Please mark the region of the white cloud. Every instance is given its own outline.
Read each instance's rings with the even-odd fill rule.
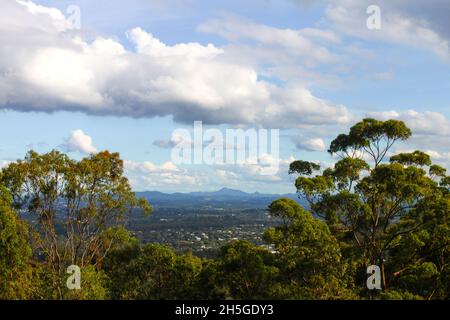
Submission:
[[[428,154],[429,154],[432,159],[439,161],[443,161],[450,162],[450,152],[443,152],[443,153],[432,150],[428,150],[424,152]]]
[[[450,120],[444,115],[440,113],[431,111],[419,112],[414,110],[410,110],[402,112],[393,111],[375,112],[368,113],[368,116],[377,118],[382,120],[395,119],[404,121],[413,132],[413,134],[440,136],[450,136]]]
[[[282,82],[304,88],[319,87],[325,87],[335,89],[343,86],[343,84],[337,73],[337,69],[341,69],[349,62],[353,62],[357,53],[352,49],[356,46],[342,43],[340,36],[332,30],[320,28],[279,28],[255,22],[247,18],[229,13],[223,13],[214,18],[209,19],[198,27],[199,31],[220,36],[226,39],[228,43],[225,47],[224,59],[241,63],[256,69],[259,76],[276,83]]]
[[[320,138],[306,139],[300,138],[295,141],[296,145],[297,148],[302,150],[320,152],[326,151],[326,146],[324,141]]]
[[[134,190],[142,191],[147,190],[156,190],[160,191],[177,190],[188,190],[197,185],[202,185],[207,177],[198,172],[194,171],[190,172],[185,169],[178,168],[176,165],[171,162],[167,162],[160,165],[155,164],[149,161],[141,162],[126,160],[124,164],[126,174],[130,181]]]
[[[0,169],[7,167],[11,162],[12,161],[4,160],[0,160]]]
[[[137,52],[151,56],[160,58],[165,57],[176,57],[186,59],[207,58],[205,59],[213,58],[223,53],[223,50],[215,47],[214,45],[210,44],[203,46],[198,43],[183,43],[172,46],[168,46],[152,35],[140,28],[131,29],[127,34],[128,36],[136,45]]]
[[[83,132],[83,131],[79,129],[72,131],[70,136],[66,139],[64,144],[61,147],[67,152],[79,152],[83,154],[89,154],[96,153],[97,149],[93,146],[91,137]]]
[[[441,113],[428,111],[420,112],[413,110],[402,111],[402,112],[392,110],[383,112],[372,112],[367,114],[367,116],[382,120],[394,119],[404,121],[406,125],[410,128],[413,134],[407,141],[396,143],[396,153],[401,152],[411,152],[415,150],[421,150],[428,153],[435,162],[450,169],[450,159],[447,158],[449,153],[450,119]]]
[[[0,108],[24,111],[40,111],[51,112],[60,110],[81,111],[89,114],[139,117],[172,116],[175,121],[189,123],[198,119],[210,124],[238,124],[282,128],[297,127],[303,124],[313,124],[318,125],[350,122],[351,114],[344,106],[339,106],[314,96],[307,88],[297,85],[286,87],[262,80],[258,71],[251,65],[240,62],[224,48],[219,48],[212,44],[181,43],[170,46],[140,28],[128,31],[128,37],[136,49],[132,52],[116,40],[98,37],[93,42],[83,39],[82,34],[69,30],[61,12],[29,3],[22,5],[15,1],[2,2],[2,15],[7,17],[0,22]],[[271,30],[273,34],[258,40],[273,43],[288,43],[299,52],[307,54],[313,61],[333,61],[333,57],[325,48],[313,43],[312,38],[327,42],[339,41],[331,31],[306,29],[301,32]],[[256,29],[248,36],[257,36]]]
[[[200,25],[198,29],[203,32],[217,34],[231,41],[235,42],[241,40],[251,40],[263,45],[279,47],[283,47],[289,50],[291,54],[301,57],[310,64],[323,63],[331,63],[336,61],[338,57],[329,51],[327,47],[320,44],[319,42],[331,43],[335,44],[340,42],[339,38],[333,31],[310,28],[297,30],[289,29],[281,29],[255,23],[247,19],[231,14],[223,14],[218,18],[212,19]]]
[[[288,175],[288,170],[289,164],[294,160],[293,156],[286,159],[275,159],[269,155],[261,156],[259,165],[253,164],[250,160],[232,164],[198,165],[178,166],[171,162],[167,162],[160,165],[150,162],[124,161],[126,174],[129,178],[134,190],[142,191],[147,190],[154,190],[170,192],[172,191],[189,192],[195,190],[208,190],[219,189],[223,187],[235,188],[250,192],[258,191],[272,193],[276,190],[282,192],[295,192],[292,179]],[[264,175],[264,169],[276,163],[279,163],[280,169],[276,175]],[[274,182],[277,186],[274,190]]]
[[[180,171],[174,163],[170,162],[163,163],[162,165],[157,165],[149,161],[142,162],[126,161],[125,162],[125,167],[131,170],[136,170],[145,173],[149,174],[158,173],[175,173],[180,172]]]
[[[366,21],[369,16],[365,11],[369,6],[374,4],[371,0],[339,0],[337,1],[327,1],[327,18],[332,27],[342,33],[366,40],[373,40],[405,45],[412,47],[430,51],[445,60],[450,61],[450,34],[447,29],[450,25],[448,17],[444,13],[450,9],[448,0],[436,0],[424,2],[419,0],[405,1],[380,0],[376,4],[381,10],[381,30],[369,30],[366,26]]]

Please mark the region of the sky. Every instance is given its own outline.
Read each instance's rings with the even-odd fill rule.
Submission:
[[[325,166],[332,166],[336,159],[327,154],[327,145],[340,133],[346,132],[355,123],[365,117],[402,120],[415,132],[408,142],[396,145],[394,152],[421,150],[428,152],[435,162],[450,169],[450,4],[447,0],[396,0],[386,1],[344,0],[329,1],[285,0],[196,1],[192,0],[97,0],[36,0],[32,1],[0,0],[0,167],[25,156],[28,150],[47,152],[53,149],[60,150],[77,159],[102,150],[118,151],[124,160],[126,173],[135,191],[156,190],[167,192],[211,191],[226,187],[252,192],[278,193],[295,192],[294,181],[288,174],[289,163],[297,159],[316,161]],[[263,154],[258,164],[248,162],[180,164],[173,160],[173,148],[182,138],[175,133],[182,128],[193,134],[194,121],[202,121],[204,129],[216,129],[224,134],[227,129],[279,130],[279,155]],[[263,174],[264,166],[279,163],[279,170],[273,174]],[[224,143],[225,153],[240,148]],[[379,15],[368,9],[374,2],[379,10]]]

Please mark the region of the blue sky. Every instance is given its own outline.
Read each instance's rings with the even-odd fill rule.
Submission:
[[[0,166],[22,157],[30,149],[45,152],[55,148],[68,152],[73,158],[81,158],[90,152],[106,149],[119,152],[126,161],[127,174],[136,190],[186,191],[213,190],[223,187],[272,193],[293,192],[292,178],[287,176],[287,165],[294,159],[308,159],[332,166],[334,159],[326,155],[325,146],[339,133],[346,131],[356,121],[367,115],[382,119],[395,118],[404,121],[416,132],[410,142],[397,146],[397,151],[419,148],[429,152],[434,161],[450,168],[450,38],[449,25],[441,11],[450,9],[448,1],[379,1],[381,13],[381,30],[369,30],[366,26],[368,2],[352,0],[324,1],[255,1],[134,0],[130,1],[45,0],[25,1],[7,0],[0,4],[4,17],[0,23],[0,137]],[[236,127],[280,129],[280,172],[274,176],[262,176],[259,169],[245,165],[178,165],[171,162],[171,148],[161,146],[165,140],[168,146],[176,128],[192,129],[194,120],[202,120],[207,127],[223,130]],[[66,9],[71,5],[79,6],[81,16],[81,29],[74,30],[69,26],[70,14]]]

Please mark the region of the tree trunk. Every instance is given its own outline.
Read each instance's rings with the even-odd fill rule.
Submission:
[[[381,278],[381,282],[382,290],[386,290],[387,288],[387,284],[385,272],[385,266],[383,256],[382,258],[381,256],[379,264],[380,263]]]

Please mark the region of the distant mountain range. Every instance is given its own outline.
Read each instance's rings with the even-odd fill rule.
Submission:
[[[288,198],[301,202],[296,194],[263,194],[258,192],[252,193],[248,193],[238,190],[226,188],[223,188],[217,191],[211,192],[172,193],[164,193],[156,191],[138,192],[135,194],[139,197],[147,199],[155,208],[161,207],[168,208],[209,208],[213,209],[226,208],[244,208],[248,209],[257,208],[266,208],[273,201],[280,198]]]

